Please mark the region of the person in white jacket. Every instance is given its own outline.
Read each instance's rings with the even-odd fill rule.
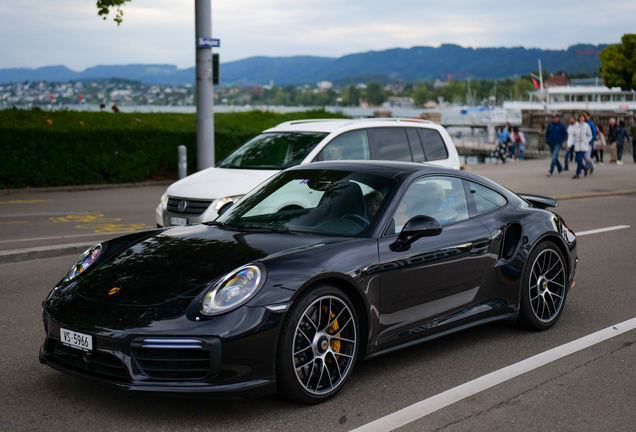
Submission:
[[[592,139],[592,134],[590,126],[587,123],[585,115],[581,114],[578,118],[578,122],[574,126],[572,133],[571,139],[568,139],[568,146],[571,146],[575,152],[577,165],[576,174],[572,177],[577,180],[580,176],[581,171],[584,171],[584,175],[587,176],[587,168],[585,168],[583,162],[586,152],[590,147],[589,143]]]

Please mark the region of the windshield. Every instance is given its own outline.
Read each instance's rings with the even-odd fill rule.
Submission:
[[[255,137],[240,147],[219,163],[218,167],[225,168],[268,169],[283,169],[300,164],[305,158],[327,134],[319,132],[302,132],[298,133],[284,132],[264,133]]]
[[[239,230],[263,230],[300,232],[304,233],[349,236],[366,236],[370,233],[389,199],[397,183],[395,179],[381,176],[347,171],[327,170],[294,170],[278,174],[267,183],[251,192],[217,219],[215,223]]]

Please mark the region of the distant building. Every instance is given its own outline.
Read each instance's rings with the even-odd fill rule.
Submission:
[[[392,97],[387,98],[389,99],[381,106],[388,107],[394,107],[411,108],[415,108],[414,99],[410,97]]]
[[[321,93],[322,92],[330,89],[333,87],[333,83],[329,81],[321,81],[317,83],[317,86]]]
[[[554,74],[549,77],[544,83],[544,88],[555,87],[569,86],[572,84],[570,80],[564,72],[559,74]]]

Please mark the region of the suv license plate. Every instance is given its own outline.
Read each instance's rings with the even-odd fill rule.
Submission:
[[[92,351],[93,347],[93,343],[91,335],[81,333],[62,328],[60,328],[60,339],[63,345],[74,348],[84,351],[88,352]]]
[[[174,226],[183,226],[187,225],[187,219],[185,218],[171,217],[171,225]]]

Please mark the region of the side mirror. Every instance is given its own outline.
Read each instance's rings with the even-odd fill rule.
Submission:
[[[435,236],[439,235],[442,232],[443,228],[439,221],[429,216],[421,215],[413,217],[405,224],[400,233],[397,240],[391,246],[392,251],[408,250],[410,244],[422,237]]]

